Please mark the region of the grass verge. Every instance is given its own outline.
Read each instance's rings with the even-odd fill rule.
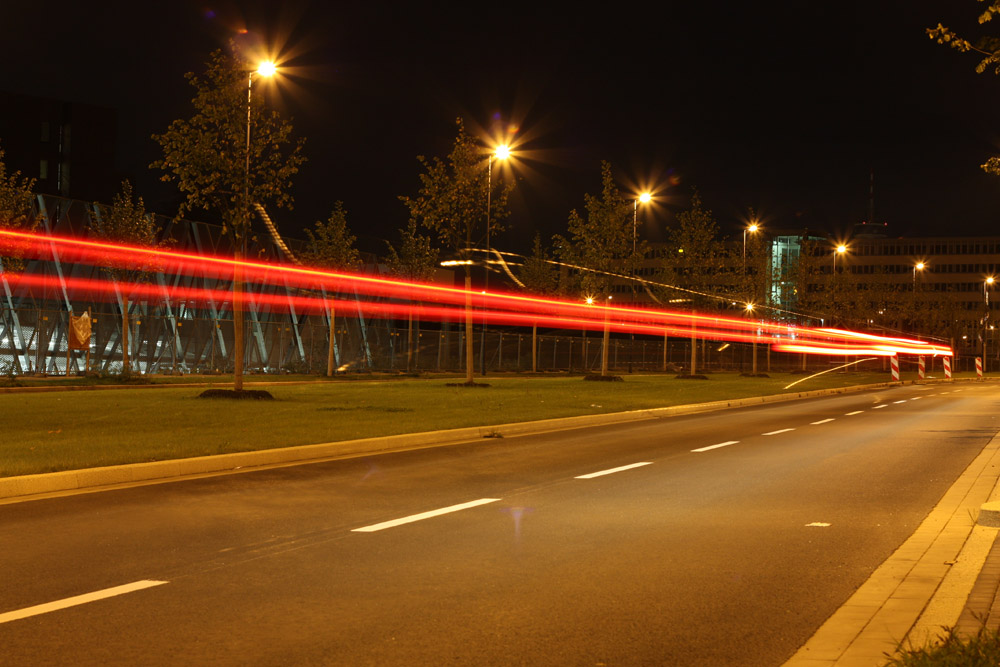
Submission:
[[[974,636],[963,636],[956,634],[953,628],[945,628],[943,633],[934,641],[923,647],[903,650],[896,656],[891,657],[884,667],[995,667],[1000,664],[1000,631],[983,627]]]
[[[629,376],[624,382],[606,383],[584,382],[579,376],[489,377],[490,387],[473,391],[463,386],[448,386],[444,378],[271,385],[274,401],[225,401],[198,399],[201,387],[171,387],[104,391],[0,394],[0,477],[264,449],[473,426],[486,426],[559,417],[606,413],[783,393],[784,387],[801,376],[777,374],[769,378],[744,378],[734,374],[713,374],[708,382],[683,382],[665,375]],[[789,393],[888,381],[887,373],[831,373],[798,384]]]

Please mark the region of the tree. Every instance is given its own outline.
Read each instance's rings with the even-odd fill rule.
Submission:
[[[319,221],[315,222],[315,231],[308,229],[304,230],[309,239],[308,249],[302,256],[305,262],[313,266],[337,270],[353,270],[361,265],[361,255],[354,246],[356,238],[347,227],[346,212],[341,201],[337,201],[334,206],[326,223]],[[327,377],[332,376],[334,372],[335,330],[335,309],[331,298],[329,324],[329,340],[327,366]]]
[[[432,276],[438,264],[438,250],[432,247],[430,237],[420,234],[415,220],[411,218],[405,229],[399,229],[400,242],[399,250],[387,241],[388,253],[386,260],[389,273],[409,281],[425,281]],[[413,332],[414,326],[413,307],[408,310],[407,359],[407,372],[413,371]]]
[[[718,238],[718,225],[711,210],[704,207],[698,191],[693,190],[690,207],[677,216],[678,225],[668,232],[668,247],[662,263],[661,282],[678,287],[684,298],[689,299],[693,310],[697,308],[717,308],[727,295],[719,293],[720,276],[725,275],[728,263],[724,246]],[[696,329],[692,323],[691,363],[690,374],[695,375],[697,370]]]
[[[219,49],[210,54],[204,77],[189,73],[185,76],[195,90],[193,117],[173,121],[164,134],[152,136],[163,149],[163,158],[151,164],[151,168],[164,170],[162,180],[175,183],[185,198],[177,214],[183,216],[197,208],[220,216],[224,231],[233,238],[237,262],[233,284],[235,391],[242,392],[243,372],[242,260],[250,229],[250,208],[255,204],[292,208],[291,180],[306,159],[302,153],[304,139],[293,140],[291,123],[267,106],[258,86],[252,87],[253,69],[231,43],[229,53]]]
[[[925,29],[928,36],[940,44],[948,45],[962,53],[973,52],[982,58],[976,67],[977,73],[983,73],[991,69],[995,75],[1000,75],[1000,38],[991,35],[984,36],[974,43],[957,35],[953,30],[938,23],[937,27]],[[992,20],[995,16],[1000,15],[1000,0],[977,0],[981,2],[988,2],[987,6],[977,19],[980,24],[984,24]],[[981,166],[986,172],[996,175],[1000,175],[1000,156],[994,156]]]
[[[89,220],[87,229],[90,235],[120,244],[147,247],[154,247],[160,244],[157,239],[158,231],[153,215],[146,212],[142,197],[135,197],[130,181],[124,180],[121,192],[115,195],[110,206],[94,202],[94,214]],[[154,268],[148,260],[137,259],[131,261],[109,260],[101,267],[118,285],[121,293],[122,333],[122,371],[127,374],[130,369],[129,343],[130,323],[129,319],[130,299],[130,287],[147,273]]]
[[[35,179],[22,177],[20,171],[8,172],[4,161],[5,153],[0,148],[0,228],[20,232],[34,231],[42,220],[35,212],[33,188],[35,184]],[[23,254],[13,247],[0,256],[0,273],[5,279],[9,276],[19,274],[24,268]]]
[[[569,240],[557,234],[554,241],[560,260],[579,267],[576,274],[578,285],[589,298],[604,301],[606,308],[611,296],[613,282],[623,276],[634,276],[647,251],[647,244],[643,242],[633,245],[634,236],[632,204],[623,197],[614,180],[610,163],[603,161],[601,167],[602,188],[600,197],[585,194],[585,216],[581,216],[576,210],[571,211],[568,222]],[[609,327],[605,316],[604,345],[602,356],[602,375],[607,375],[608,349],[610,340]]]
[[[536,234],[533,244],[532,254],[527,257],[519,273],[519,278],[523,285],[525,290],[537,295],[548,295],[556,292],[558,285],[558,276],[550,260],[548,251],[543,247],[540,234]],[[532,372],[537,372],[537,323],[533,323],[532,330]]]
[[[502,221],[509,215],[508,200],[514,183],[501,185],[498,193],[494,195],[488,191],[492,185],[488,177],[490,159],[478,141],[466,132],[463,121],[459,117],[456,121],[458,132],[451,151],[445,160],[434,158],[429,160],[422,156],[417,158],[424,170],[420,177],[421,186],[416,197],[399,197],[409,210],[411,218],[427,229],[436,233],[441,244],[465,263],[466,313],[466,384],[473,385],[473,339],[471,297],[471,266],[474,248],[485,236],[487,227],[495,234],[503,231]]]

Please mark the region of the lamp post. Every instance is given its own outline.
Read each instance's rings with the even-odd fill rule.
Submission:
[[[752,362],[752,373],[753,377],[757,377],[757,326],[754,324],[754,332]],[[754,303],[746,303],[745,310],[747,316],[752,316],[754,309]]]
[[[746,272],[746,245],[747,231],[754,235],[759,230],[759,226],[756,222],[752,222],[751,224],[743,229],[743,272],[745,278]]]
[[[495,148],[488,158],[488,177],[486,223],[486,257],[484,263],[484,291],[488,286],[488,279],[489,273],[488,264],[490,260],[491,248],[491,219],[492,165],[494,160],[506,160],[510,155],[510,149],[508,145],[504,144]],[[480,349],[480,369],[481,375],[486,375],[485,362],[485,341],[487,328],[486,319],[486,311],[484,307],[482,335]]]
[[[989,298],[989,289],[994,283],[996,279],[992,276],[988,276],[984,282],[985,314],[983,320],[983,349],[982,360],[984,374],[986,371],[987,347],[988,323],[990,313]]]
[[[835,252],[833,254],[833,268],[835,274],[836,270],[837,259],[838,255],[842,255],[847,252],[847,248],[845,244],[840,244],[835,248]]]
[[[633,228],[632,273],[631,290],[633,307],[636,300],[635,289],[635,275],[638,269],[637,265],[637,212],[639,203],[648,204],[652,199],[652,194],[649,192],[643,192],[637,198],[633,200]],[[630,344],[628,354],[628,373],[632,373],[632,357],[634,346],[634,332],[630,332]]]
[[[243,388],[244,343],[243,338],[243,307],[242,262],[247,250],[247,237],[250,225],[249,181],[252,119],[251,115],[252,103],[252,83],[254,74],[265,77],[272,77],[277,71],[274,62],[266,61],[259,65],[257,70],[249,70],[247,80],[247,109],[243,219],[236,249],[237,261],[234,271],[233,289],[234,357],[234,390],[239,393]]]
[[[913,284],[915,290],[916,275],[918,271],[923,271],[926,266],[925,262],[918,262],[914,265],[913,272]]]

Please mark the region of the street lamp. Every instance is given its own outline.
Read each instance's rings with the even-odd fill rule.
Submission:
[[[490,256],[491,250],[490,243],[491,221],[490,217],[491,207],[492,179],[492,165],[494,160],[504,160],[510,157],[510,146],[503,144],[498,146],[488,156],[488,177],[486,223],[486,257],[484,263],[484,288],[488,288],[489,267]],[[480,350],[480,369],[481,375],[485,375],[485,341],[487,328],[486,323],[486,311],[484,307],[483,318],[483,326]]]
[[[271,77],[277,72],[276,66],[271,60],[260,63],[257,70],[248,71],[246,130],[245,170],[243,212],[243,223],[236,249],[239,261],[246,256],[250,222],[249,181],[252,119],[251,115],[252,103],[252,85],[254,72],[263,77]],[[234,347],[234,391],[241,392],[243,387],[243,361],[244,352],[243,327],[242,264],[238,261],[234,270],[233,293]]]
[[[846,245],[840,243],[835,249],[833,256],[833,269],[835,274],[836,272],[837,255],[842,255],[846,253],[847,249]]]
[[[746,271],[746,239],[747,231],[754,235],[759,230],[759,226],[757,222],[753,222],[743,229],[743,271],[745,277]]]
[[[926,266],[925,262],[918,262],[914,265],[913,274],[913,282],[915,287],[916,275],[917,271],[923,271]]]
[[[754,326],[754,332],[752,362],[752,374],[755,378],[757,375],[757,343],[758,333],[757,335],[758,328],[756,324]],[[755,308],[754,303],[750,302],[745,305],[745,312],[748,317],[753,314]]]
[[[636,251],[637,227],[637,215],[638,203],[648,204],[652,199],[652,194],[648,192],[643,192],[634,200],[633,223],[633,256]]]

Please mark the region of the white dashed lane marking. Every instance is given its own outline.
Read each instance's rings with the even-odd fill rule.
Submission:
[[[72,607],[125,594],[169,583],[165,581],[144,580],[136,582],[55,601],[0,614],[0,624]]]
[[[871,409],[879,409],[888,407],[888,404],[881,404],[879,405],[875,406]]]
[[[727,441],[722,443],[691,450],[693,452],[703,452],[732,445],[734,444],[738,444],[739,441]]]
[[[818,425],[834,421],[834,418],[827,418],[819,421],[813,422],[812,421],[811,425]]]
[[[904,403],[909,399],[904,399],[903,400],[899,400],[892,402],[895,404],[899,404]]]
[[[856,411],[850,412],[845,414],[845,416],[851,416],[863,413],[865,411],[861,410]]]
[[[481,499],[409,516],[372,525],[351,530],[354,532],[373,532],[414,522],[478,506],[496,502],[501,499],[495,498],[484,498]]]
[[[649,465],[653,462],[640,462],[632,464],[588,474],[575,477],[575,479],[590,479],[594,478],[640,467]]]
[[[761,435],[768,436],[775,435],[796,430],[793,428],[785,428],[787,429],[782,429],[764,433]]]

